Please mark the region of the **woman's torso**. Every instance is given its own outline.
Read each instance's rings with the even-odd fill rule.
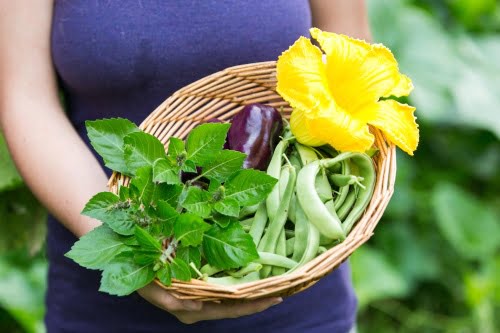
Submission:
[[[245,63],[274,60],[301,35],[307,35],[311,23],[308,2],[304,0],[269,0],[249,1],[179,0],[175,1],[147,0],[128,1],[96,0],[56,0],[55,5],[51,40],[54,64],[65,92],[69,118],[86,143],[84,120],[111,117],[124,117],[139,123],[159,104],[177,89],[198,79],[227,67]],[[48,249],[50,263],[46,323],[49,332],[204,332],[234,329],[241,333],[257,330],[261,333],[279,330],[283,332],[345,332],[354,321],[356,302],[351,285],[348,266],[344,265],[309,289],[292,297],[262,313],[236,319],[203,322],[188,326],[181,324],[171,315],[154,307],[136,295],[120,298],[98,292],[99,272],[85,270],[63,256],[76,240],[74,236],[51,217],[49,223]]]

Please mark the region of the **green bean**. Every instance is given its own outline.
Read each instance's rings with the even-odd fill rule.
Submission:
[[[324,169],[320,171],[316,177],[315,182],[315,184],[316,190],[322,202],[325,202],[329,200],[333,199],[332,190],[331,186],[326,175],[326,173]]]
[[[252,218],[248,218],[244,220],[240,221],[240,224],[243,226],[251,226],[253,224],[254,218],[255,217],[250,217]]]
[[[253,222],[249,230],[249,234],[250,234],[256,246],[259,244],[267,222],[267,211],[265,202],[262,202],[256,212],[254,217]]]
[[[345,200],[338,210],[337,209],[337,214],[340,220],[343,221],[346,217],[354,205],[354,204],[356,200],[358,189],[357,187],[354,187],[348,194]]]
[[[239,215],[239,219],[241,219],[250,215],[253,215],[257,211],[259,204],[255,204],[257,205],[250,206],[246,206],[242,207],[242,208]]]
[[[237,278],[230,276],[220,277],[216,278],[210,277],[206,278],[206,282],[213,284],[229,286],[256,281],[260,279],[259,272],[253,272],[241,278]]]
[[[376,174],[372,159],[367,154],[358,154],[352,157],[353,162],[355,163],[359,171],[359,176],[364,179],[364,187],[360,188],[354,206],[345,219],[342,224],[345,234],[349,233],[353,226],[365,210],[372,198],[376,180]]]
[[[274,252],[276,248],[276,244],[279,236],[284,227],[287,220],[289,207],[292,194],[293,194],[295,186],[296,176],[295,168],[289,164],[286,168],[289,168],[289,180],[282,199],[279,203],[278,209],[274,218],[270,218],[270,222],[267,230],[264,237],[259,246],[264,252]],[[270,267],[264,267],[261,272],[261,276],[268,276],[270,272]]]
[[[294,237],[295,237],[295,231],[293,230],[285,229],[285,234],[287,238]],[[266,233],[268,229],[267,226],[264,230],[264,235],[259,243],[259,244],[263,242],[265,238],[266,239],[268,239],[264,236],[266,236],[265,232]],[[244,231],[249,232],[251,228],[250,226],[242,226]]]
[[[224,270],[223,269],[212,266],[208,264],[206,264],[200,268],[200,272],[205,275],[210,276],[220,272]]]
[[[275,253],[282,256],[286,257],[286,238],[284,229],[282,229],[276,245],[276,248]],[[274,276],[281,275],[285,273],[285,269],[282,267],[276,267],[276,266],[272,268],[271,274]]]
[[[365,186],[361,183],[364,181],[363,177],[352,175],[338,174],[334,173],[336,174],[330,174],[328,177],[332,183],[340,187],[343,187],[349,185],[356,185],[361,187]]]
[[[335,197],[334,202],[334,209],[337,211],[343,203],[345,200],[349,192],[349,185],[345,185],[347,186],[340,187],[338,195]],[[350,168],[349,164],[347,160],[342,160],[341,162],[340,160],[341,170],[342,174],[347,175],[351,174],[350,173]]]
[[[305,251],[301,259],[296,266],[295,266],[287,273],[291,273],[304,265],[311,260],[316,257],[318,251],[319,245],[320,234],[317,228],[310,222],[308,225],[308,232],[306,244],[307,244]]]
[[[318,254],[321,254],[327,251],[328,249],[326,247],[320,246],[318,248]]]
[[[244,277],[245,276],[253,272],[258,272],[261,268],[262,270],[262,264],[254,262],[250,262],[249,264],[237,271],[228,271],[227,273],[233,277],[238,278]]]
[[[298,261],[302,258],[306,249],[307,245],[307,241],[309,226],[310,222],[308,221],[306,216],[300,204],[297,201],[296,208],[296,217],[295,232],[296,240],[294,244],[292,259]]]
[[[298,264],[297,262],[285,256],[267,252],[258,252],[260,258],[255,261],[264,265],[275,266],[276,266],[285,268],[290,269],[294,267]],[[262,269],[260,272],[262,273]]]
[[[297,222],[296,221],[296,209],[297,201],[295,192],[294,192],[291,199],[290,204],[288,216],[288,219],[293,223]]]
[[[275,149],[267,170],[267,174],[279,180],[282,177],[280,177],[282,165],[282,157],[289,144],[289,140],[281,140],[278,144]],[[273,219],[277,212],[280,200],[279,197],[279,184],[276,184],[267,198],[266,201],[267,213],[271,221]]]
[[[316,191],[315,184],[316,175],[317,175],[320,169],[321,160],[312,162],[305,166],[301,170],[297,178],[297,184],[296,188],[297,198],[309,221],[315,225],[319,232],[332,239],[345,239],[345,235],[341,225],[341,223],[337,216],[330,213],[324,205]]]
[[[299,154],[303,166],[304,166],[314,161],[318,160],[318,157],[315,151],[311,148],[307,146],[305,146],[297,142],[293,145],[295,145],[296,150]]]
[[[294,249],[295,237],[292,237],[286,240],[286,256],[290,256],[294,253]]]
[[[279,188],[279,200],[281,201],[283,197],[285,190],[289,180],[289,173],[290,167],[289,169],[288,165],[286,165],[282,167],[280,177],[278,182]]]

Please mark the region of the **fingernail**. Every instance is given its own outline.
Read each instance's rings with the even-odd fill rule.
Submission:
[[[280,297],[276,297],[278,298],[273,298],[272,302],[274,306],[275,305],[276,305],[282,302],[284,300]]]

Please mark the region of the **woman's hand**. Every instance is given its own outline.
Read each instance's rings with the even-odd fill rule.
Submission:
[[[199,321],[229,318],[235,318],[260,312],[274,305],[281,303],[282,299],[278,297],[261,299],[242,303],[221,304],[209,302],[205,302],[189,300],[179,300],[168,292],[153,282],[139,290],[138,293],[145,299],[152,304],[170,313],[176,317],[182,322],[186,324],[192,324]]]

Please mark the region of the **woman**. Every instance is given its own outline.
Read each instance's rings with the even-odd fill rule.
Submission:
[[[80,236],[98,226],[99,222],[80,215],[81,208],[93,194],[105,190],[108,177],[99,159],[94,156],[86,137],[84,120],[108,117],[127,117],[138,124],[162,101],[177,89],[204,76],[233,65],[261,61],[274,60],[301,35],[307,35],[311,25],[327,31],[339,32],[359,38],[370,39],[364,0],[287,0],[233,1],[198,0],[184,1],[24,0],[14,1],[2,0],[0,7],[0,123],[17,166],[27,184],[51,213],[48,238],[49,277],[46,320],[48,332],[201,332],[216,330],[246,332],[258,329],[260,333],[280,330],[284,332],[347,332],[354,323],[356,303],[350,279],[348,266],[344,265],[311,288],[288,299],[272,298],[237,305],[215,304],[178,300],[152,283],[131,296],[120,298],[98,292],[99,276],[96,272],[85,270],[63,256]],[[58,95],[59,87],[65,91],[68,113],[63,112]]]

